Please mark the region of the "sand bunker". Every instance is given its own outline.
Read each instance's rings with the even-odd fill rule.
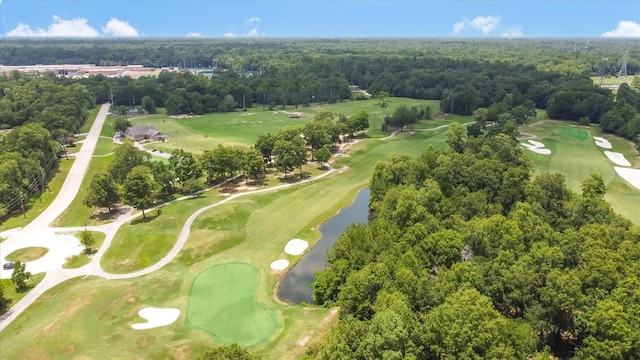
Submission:
[[[609,159],[611,161],[620,166],[631,166],[631,162],[627,161],[623,154],[616,152],[604,151],[604,153]]]
[[[532,140],[528,140],[528,142],[536,147],[541,148],[545,147],[546,146],[542,143],[537,141]]]
[[[308,246],[308,242],[300,239],[291,239],[286,245],[284,250],[286,254],[293,255],[299,255],[303,253],[306,249]]]
[[[139,316],[147,321],[147,323],[140,323],[132,324],[131,327],[136,330],[140,330],[153,328],[163,326],[169,325],[177,320],[180,314],[180,310],[176,308],[166,308],[164,309],[160,308],[148,307],[140,310],[138,313]]]
[[[595,144],[600,147],[608,149],[611,149],[612,147],[611,143],[606,139],[601,137],[593,137],[594,141],[595,139]]]
[[[619,176],[620,176],[629,183],[636,188],[640,190],[640,169],[622,168],[623,167],[614,166],[615,171],[617,172]]]
[[[284,259],[278,259],[280,260],[273,261],[270,266],[272,270],[282,271],[283,270],[287,268],[289,264],[289,261]]]
[[[544,155],[550,155],[552,150],[548,149],[544,149],[544,144],[540,142],[532,140],[528,140],[530,144],[525,143],[521,143],[522,146],[533,152]]]

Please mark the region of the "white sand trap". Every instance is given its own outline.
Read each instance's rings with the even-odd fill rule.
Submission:
[[[270,266],[272,270],[282,271],[282,270],[286,269],[289,265],[289,261],[284,259],[278,259],[280,260],[273,261]]]
[[[625,168],[614,166],[615,171],[625,180],[631,184],[631,185],[640,190],[640,169]]]
[[[536,153],[544,155],[549,155],[551,154],[551,150],[549,149],[531,148],[528,149]]]
[[[138,315],[147,321],[147,323],[140,323],[132,324],[131,327],[136,330],[140,330],[153,328],[163,326],[169,325],[176,321],[180,314],[180,310],[176,308],[167,308],[163,309],[161,308],[147,307],[139,310]]]
[[[606,139],[601,137],[593,137],[594,140],[596,145],[602,148],[611,149],[612,147],[611,143]]]
[[[528,142],[536,147],[541,148],[545,147],[545,144],[542,143],[537,141],[532,140],[528,140]]]
[[[293,255],[299,255],[303,253],[304,251],[308,246],[308,242],[300,239],[291,239],[286,245],[284,250],[286,254]]]
[[[545,155],[549,155],[551,154],[551,150],[550,149],[546,149],[540,148],[546,146],[542,143],[533,141],[537,144],[532,145],[525,143],[521,143],[521,145],[529,150],[539,154]],[[528,141],[532,142],[531,140]]]
[[[631,162],[627,161],[623,154],[616,152],[604,151],[604,153],[609,159],[611,161],[618,165],[623,166],[631,166]]]

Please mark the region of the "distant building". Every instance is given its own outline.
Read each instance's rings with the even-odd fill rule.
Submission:
[[[136,141],[148,140],[153,141],[164,141],[167,139],[167,135],[159,131],[154,127],[150,125],[137,125],[127,129],[124,134],[126,138]]]

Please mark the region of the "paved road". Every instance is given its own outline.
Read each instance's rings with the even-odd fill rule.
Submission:
[[[47,243],[48,238],[43,238],[43,234],[49,224],[55,220],[71,203],[79,190],[85,173],[96,145],[99,135],[109,110],[109,104],[103,104],[85,140],[81,149],[76,155],[74,162],[58,194],[54,200],[36,219],[19,231],[12,233],[10,237],[0,244],[0,253],[6,255],[10,253],[5,250],[26,246],[35,238],[39,238],[43,246],[47,247],[55,244]],[[64,271],[62,270],[54,272],[48,272],[40,284],[33,289],[10,310],[11,314],[5,317],[0,324],[0,332],[43,293],[53,286],[69,278],[70,275],[80,269]]]

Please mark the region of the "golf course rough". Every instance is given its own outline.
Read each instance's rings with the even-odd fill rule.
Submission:
[[[268,304],[259,302],[256,296],[259,273],[257,268],[249,264],[237,263],[229,263],[211,267],[198,275],[192,285],[189,299],[188,318],[189,325],[212,334],[217,341],[226,344],[237,343],[242,346],[249,347],[270,341],[273,335],[280,327],[277,311]]]

